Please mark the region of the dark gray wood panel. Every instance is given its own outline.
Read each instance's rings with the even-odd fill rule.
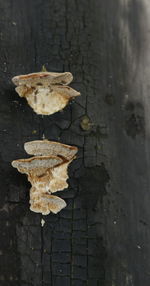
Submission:
[[[1,160],[0,167],[0,285],[21,286],[79,286],[83,285],[94,286],[150,286],[150,190],[149,185],[150,169],[150,116],[149,91],[150,59],[149,55],[150,47],[149,33],[150,29],[150,5],[148,0],[108,0],[104,1],[80,0],[35,0],[28,1],[18,0],[0,0],[0,156]],[[9,163],[14,159],[27,157],[23,148],[24,141],[44,138],[78,146],[79,151],[77,160],[73,162],[69,170],[69,189],[58,194],[67,201],[67,207],[57,215],[42,216],[29,211],[29,191],[30,186],[25,176],[18,173]],[[74,74],[73,87],[81,92],[82,96],[65,108],[63,112],[44,117],[36,115],[28,105],[25,100],[18,97],[11,82],[12,76],[41,70],[43,64],[48,70],[57,72],[70,71]],[[85,115],[89,121],[86,125],[82,122]],[[45,219],[45,226],[41,227],[41,218]]]

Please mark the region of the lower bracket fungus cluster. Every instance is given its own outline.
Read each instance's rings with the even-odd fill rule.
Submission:
[[[30,210],[44,215],[48,215],[50,212],[57,213],[66,206],[66,202],[62,199],[57,196],[51,195],[54,193],[62,190],[68,187],[67,178],[68,180],[68,174],[67,170],[69,165],[75,157],[78,150],[78,148],[74,146],[67,145],[56,142],[45,140],[39,140],[35,141],[27,142],[24,145],[25,151],[29,154],[34,156],[30,158],[14,160],[12,163],[13,167],[18,169],[19,173],[24,173],[28,176],[28,180],[32,186],[30,190]]]

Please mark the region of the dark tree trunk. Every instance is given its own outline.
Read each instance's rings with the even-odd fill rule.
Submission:
[[[35,0],[26,1],[20,0],[0,0],[0,82],[1,86],[0,97],[0,186],[0,285],[19,286],[79,286],[83,285],[94,286],[150,286],[150,162],[150,86],[149,82],[150,70],[150,59],[149,55],[150,47],[150,5],[148,0],[102,0]],[[10,164],[13,159],[27,157],[22,145],[27,141],[44,138],[78,146],[79,150],[77,160],[72,163],[69,172],[70,176],[69,189],[58,194],[67,201],[67,207],[57,215],[42,216],[46,224],[41,226],[41,215],[29,211],[29,191],[30,186],[25,176],[18,173]],[[82,96],[59,113],[49,116],[42,117],[35,114],[24,99],[18,97],[11,82],[13,76],[41,70],[43,64],[48,70],[58,72],[71,71],[75,77],[72,86],[81,92]],[[83,116],[88,116],[91,125],[83,125]]]

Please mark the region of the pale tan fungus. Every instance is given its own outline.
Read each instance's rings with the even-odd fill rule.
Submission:
[[[56,213],[66,206],[66,204],[64,200],[56,196],[50,194],[62,190],[68,187],[67,178],[68,180],[68,167],[72,160],[74,159],[78,149],[76,147],[63,144],[56,142],[46,140],[40,141],[33,141],[25,143],[25,150],[30,154],[39,154],[42,156],[36,156],[26,159],[21,159],[12,161],[12,166],[18,169],[19,172],[27,174],[28,180],[32,186],[30,190],[30,210],[35,212],[39,212],[45,215],[49,214],[51,212]]]
[[[24,97],[27,99],[28,103],[33,109],[37,114],[50,115],[61,110],[68,104],[70,100],[81,94],[67,85],[73,80],[72,74],[68,72],[62,73],[41,72],[39,73],[33,73],[26,75],[16,76],[12,78],[13,83],[17,86],[16,91],[20,97]]]

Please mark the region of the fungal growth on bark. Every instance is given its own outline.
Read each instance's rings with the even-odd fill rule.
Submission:
[[[19,95],[20,97],[24,97],[27,99],[28,103],[33,109],[37,114],[46,115],[50,115],[61,110],[68,104],[70,100],[81,94],[67,85],[73,80],[73,75],[69,72],[60,73],[46,72],[39,72],[37,73],[33,73],[25,75],[16,76],[12,78],[13,83],[17,86],[15,90]]]
[[[67,178],[68,180],[68,174],[67,170],[69,165],[74,158],[78,150],[77,147],[67,145],[56,142],[45,140],[38,140],[25,143],[24,146],[25,149],[28,154],[34,155],[33,157],[26,159],[20,159],[12,161],[12,166],[18,169],[19,172],[27,174],[28,180],[32,186],[30,190],[30,210],[46,215],[52,212],[56,214],[67,205],[64,200],[56,196],[52,195],[52,193],[63,190],[68,187]]]

